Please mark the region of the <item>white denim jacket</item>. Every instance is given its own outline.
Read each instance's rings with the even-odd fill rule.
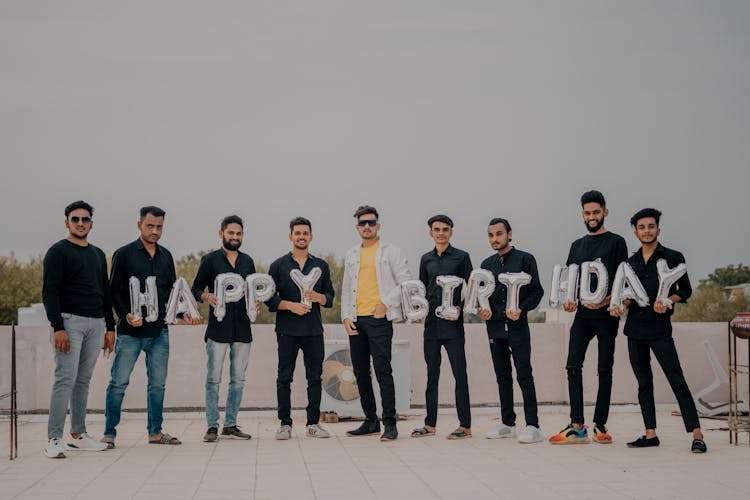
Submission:
[[[407,261],[400,248],[387,242],[381,240],[376,251],[376,273],[381,301],[387,308],[386,318],[391,321],[402,321],[400,285],[403,281],[412,279],[412,275],[408,267]],[[341,295],[341,316],[343,322],[346,318],[356,322],[356,297],[360,264],[360,257],[361,245],[356,245],[347,252],[345,259],[345,264]]]

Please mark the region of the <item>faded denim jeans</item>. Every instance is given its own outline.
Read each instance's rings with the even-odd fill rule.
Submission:
[[[207,361],[207,373],[205,390],[206,394],[206,415],[208,427],[218,428],[219,418],[219,390],[225,357],[228,349],[230,353],[230,379],[227,398],[224,426],[229,427],[237,425],[237,416],[241,402],[245,380],[245,374],[247,367],[252,343],[235,342],[231,343],[222,343],[207,339],[206,343]]]

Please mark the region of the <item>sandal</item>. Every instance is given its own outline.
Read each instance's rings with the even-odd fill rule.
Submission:
[[[425,427],[419,427],[421,428],[416,428],[412,431],[411,436],[417,438],[417,437],[421,437],[434,436],[435,434],[435,430],[430,430]]]
[[[705,443],[702,439],[694,439],[692,443],[691,450],[694,453],[706,453],[707,449],[707,447]]]
[[[453,440],[458,439],[464,439],[472,437],[471,430],[465,429],[459,427],[446,437]]]
[[[149,444],[173,445],[179,445],[183,443],[177,438],[170,435],[166,433],[162,433],[161,437],[157,440],[153,440],[149,439]]]

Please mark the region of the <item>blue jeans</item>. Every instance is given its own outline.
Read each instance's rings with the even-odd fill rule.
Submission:
[[[236,342],[230,343],[222,343],[207,339],[206,343],[207,359],[206,396],[206,415],[208,427],[218,428],[219,416],[218,400],[219,396],[219,390],[225,357],[229,348],[230,354],[230,380],[227,397],[224,426],[229,427],[237,425],[237,414],[239,410],[245,381],[245,373],[248,365],[251,343]]]
[[[111,379],[107,387],[105,413],[106,421],[104,435],[116,437],[116,426],[120,423],[122,402],[132,371],[141,351],[145,352],[146,358],[147,380],[147,407],[148,415],[147,428],[149,436],[157,436],[162,432],[164,392],[168,369],[169,351],[169,340],[168,331],[165,327],[158,337],[148,338],[138,338],[123,334],[118,335],[115,350],[115,355],[111,369]]]
[[[64,328],[69,337],[70,349],[68,353],[61,353],[55,350],[55,365],[54,382],[51,395],[48,424],[48,439],[62,438],[66,414],[70,403],[71,425],[70,434],[81,434],[86,432],[85,422],[89,385],[96,362],[104,343],[105,323],[104,318],[92,318],[63,313]]]

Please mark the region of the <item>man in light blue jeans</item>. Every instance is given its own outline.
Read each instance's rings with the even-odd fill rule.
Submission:
[[[215,342],[209,338],[206,342],[207,361],[206,396],[206,416],[208,427],[218,429],[220,415],[218,408],[219,390],[225,357],[229,349],[230,368],[229,372],[230,378],[227,395],[224,428],[237,427],[237,416],[240,406],[245,380],[245,375],[249,360],[252,343],[237,342],[229,343]]]
[[[68,237],[54,244],[45,255],[43,265],[43,303],[52,328],[51,341],[55,350],[55,378],[51,393],[48,426],[48,443],[44,451],[48,458],[65,458],[65,450],[101,451],[108,447],[87,434],[85,422],[89,385],[100,350],[111,352],[115,338],[111,299],[107,278],[107,265],[104,253],[98,248],[88,243],[87,237],[93,226],[93,207],[84,201],[77,201],[65,207],[65,225],[69,232]],[[66,414],[69,404],[71,416],[71,440],[67,444],[62,442]]]

